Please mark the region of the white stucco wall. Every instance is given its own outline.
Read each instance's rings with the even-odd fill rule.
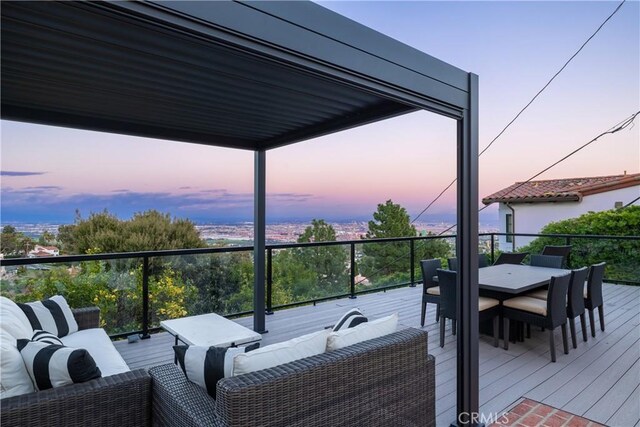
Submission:
[[[640,196],[640,186],[626,188],[592,195],[584,197],[581,202],[520,203],[510,205],[515,210],[514,221],[514,233],[539,233],[542,228],[549,223],[577,217],[590,211],[601,211],[613,209],[617,201],[625,205]],[[513,212],[504,204],[500,202],[499,209],[500,232],[506,232],[506,214]],[[516,250],[532,241],[535,237],[521,237],[514,237]],[[507,243],[505,236],[499,236],[498,243],[501,251],[512,251],[512,243]],[[640,205],[640,201],[636,201],[633,205]]]

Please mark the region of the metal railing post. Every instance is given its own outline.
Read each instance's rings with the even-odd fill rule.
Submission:
[[[272,315],[273,313],[272,308],[273,304],[272,297],[272,288],[273,284],[272,269],[272,249],[268,247],[267,252],[267,268],[266,275],[267,273],[266,282],[266,299],[267,297],[266,306],[266,315]]]
[[[356,267],[355,258],[355,243],[351,243],[350,246],[350,294],[349,299],[356,299],[355,290],[355,271]]]
[[[150,338],[149,331],[149,257],[144,255],[143,259],[142,282],[142,293],[143,309],[142,330],[141,339],[146,339]]]
[[[412,238],[410,241],[410,283],[410,287],[414,287],[416,286],[415,281],[415,246],[414,244],[415,242]]]
[[[569,255],[568,253],[567,258],[566,263],[567,263],[566,267],[570,269],[571,267],[571,254],[569,251]],[[568,235],[565,239],[566,245],[569,246],[571,245],[571,239]]]

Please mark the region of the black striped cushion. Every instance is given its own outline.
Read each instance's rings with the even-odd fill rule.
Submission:
[[[368,319],[361,313],[359,309],[353,308],[343,315],[335,325],[333,328],[334,332],[345,329],[354,327],[360,324],[368,321]]]
[[[59,345],[20,339],[16,342],[28,372],[37,390],[42,390],[59,387],[70,384],[84,382],[101,377],[101,373],[94,360],[86,349],[75,349]]]
[[[31,339],[33,341],[39,342],[43,342],[49,344],[54,344],[62,346],[64,345],[60,339],[57,336],[46,331],[36,330],[33,335]]]
[[[174,346],[174,350],[180,366],[188,379],[206,390],[211,397],[216,398],[216,385],[219,380],[223,378],[232,376],[233,358],[237,354],[251,351],[258,348],[261,343],[257,343],[249,346],[228,348],[218,347],[184,346]]]
[[[57,295],[46,300],[24,304],[18,304],[25,314],[34,330],[43,330],[48,331],[58,337],[62,337],[78,331],[78,325],[64,297]]]

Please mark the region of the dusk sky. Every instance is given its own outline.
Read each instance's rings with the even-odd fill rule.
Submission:
[[[76,207],[84,215],[107,208],[122,218],[152,208],[200,222],[233,222],[253,219],[253,152],[2,121],[1,170],[1,222],[72,222]],[[480,75],[480,149],[484,148],[594,31],[619,3],[613,2],[320,2],[323,6],[465,70]],[[324,219],[331,220],[370,219],[376,205],[390,198],[406,207],[413,219],[455,176],[455,121],[425,112],[420,112],[267,152],[267,214],[270,221]],[[629,0],[535,102],[480,159],[480,198],[531,176],[640,109],[640,2]],[[547,179],[640,172],[640,123],[631,128],[605,137],[537,179]],[[451,219],[455,211],[455,187],[430,209],[425,219]],[[482,213],[497,218],[496,208]]]

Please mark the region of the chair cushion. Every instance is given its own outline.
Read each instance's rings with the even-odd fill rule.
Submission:
[[[440,290],[439,286],[435,286],[437,287],[431,287],[426,290],[426,293],[432,295],[440,295]]]
[[[33,330],[45,330],[59,337],[62,337],[78,331],[78,325],[64,297],[57,295],[46,300],[24,304],[18,304],[28,319]]]
[[[42,390],[59,387],[70,384],[84,382],[100,377],[101,373],[89,352],[84,349],[78,349],[24,339],[17,340],[17,346],[29,374],[37,390]]]
[[[526,294],[525,296],[539,299],[546,300],[548,295],[548,290],[544,289],[539,289],[541,290],[534,291]]]
[[[358,308],[353,308],[348,311],[340,318],[331,331],[337,331],[354,327],[369,320],[362,314]]]
[[[73,334],[60,338],[65,346],[76,348],[84,348],[90,353],[104,377],[130,371],[125,361],[117,350],[104,330],[99,328],[81,330]]]
[[[369,322],[361,324],[353,328],[330,333],[327,340],[327,351],[335,350],[392,333],[397,330],[398,318],[398,313]]]
[[[3,296],[0,296],[0,329],[10,335],[15,339],[30,339],[32,336],[34,331],[26,315],[15,302]]]
[[[188,379],[206,390],[211,397],[216,398],[216,386],[218,381],[223,378],[232,376],[233,372],[233,359],[239,354],[254,350],[259,347],[260,343],[256,343],[245,347],[236,347],[228,348],[222,347],[180,346],[174,346],[175,353],[180,366]]]
[[[479,311],[483,311],[499,305],[499,300],[491,298],[483,297],[479,297],[478,301],[479,305]]]
[[[34,392],[35,388],[27,370],[22,357],[17,347],[17,342],[15,338],[5,331],[0,331],[0,399],[24,394]],[[2,322],[6,321],[3,317]]]
[[[233,376],[256,371],[291,362],[292,361],[320,354],[325,352],[327,344],[327,337],[331,330],[326,329],[299,337],[283,342],[266,346],[248,353],[242,353],[235,356],[233,366]],[[356,329],[357,327],[338,332],[339,333]]]
[[[547,315],[547,301],[539,299],[526,296],[521,297],[517,297],[513,298],[503,301],[503,306],[533,313],[545,316]]]

